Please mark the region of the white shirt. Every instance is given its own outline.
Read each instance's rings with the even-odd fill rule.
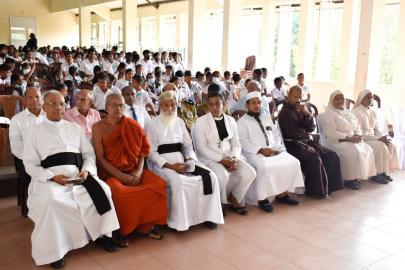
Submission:
[[[146,61],[145,59],[141,59],[139,62],[143,67],[143,73],[145,77],[148,73],[153,73],[153,65],[152,60],[150,60]]]
[[[114,86],[121,90],[125,87],[129,85],[129,81],[128,81],[123,78],[118,80],[117,80]]]
[[[27,108],[14,116],[11,120],[9,130],[9,135],[10,141],[11,151],[16,158],[22,159],[23,157],[24,142],[32,128],[38,125],[43,122],[45,118],[45,114],[42,109],[38,117],[33,114]]]
[[[124,115],[130,118],[135,120],[139,123],[142,128],[150,121],[150,117],[147,111],[146,110],[145,106],[135,105],[131,106],[135,109],[134,110],[136,117],[136,119],[134,119],[132,111],[130,106],[126,104],[125,103]]]
[[[308,99],[308,94],[309,96],[310,92],[308,85],[305,84],[301,86],[302,85],[298,84],[296,85],[299,86],[302,90],[302,100],[305,101]]]
[[[152,71],[150,72],[154,73],[156,67],[160,67],[162,73],[165,72],[166,68],[165,70],[165,65],[163,63],[159,62],[152,61]]]
[[[153,104],[151,99],[148,93],[143,89],[140,90],[136,92],[135,103],[133,104],[144,106],[149,103],[152,104]]]
[[[114,73],[112,63],[109,61],[105,59],[103,59],[100,61],[100,65],[103,71],[106,72],[113,74]]]
[[[94,86],[93,93],[93,103],[96,110],[100,110],[105,109],[105,102],[108,95],[112,93],[117,93],[121,94],[121,91],[118,90],[118,93],[117,91],[110,88],[111,89],[107,89],[107,90],[105,93],[101,90],[97,84]]]
[[[69,72],[69,68],[72,66],[76,66],[74,67],[78,68],[78,65],[76,63],[72,62],[72,64],[68,64],[65,60],[65,62],[61,64],[61,69],[62,71],[67,73]]]
[[[99,62],[97,60],[93,60],[92,64],[89,60],[90,59],[84,59],[80,64],[79,71],[83,72],[88,76],[94,76],[94,72],[93,71],[95,66],[99,66]]]
[[[0,84],[5,84],[10,85],[11,83],[11,77],[10,76],[4,79],[1,79],[0,77]]]
[[[283,88],[280,89],[274,88],[273,89],[271,92],[272,98],[277,100],[280,101],[281,101],[287,97],[287,94],[285,89]]]

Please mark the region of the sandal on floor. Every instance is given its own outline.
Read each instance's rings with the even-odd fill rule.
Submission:
[[[236,207],[231,205],[230,204],[229,209],[240,215],[247,215],[248,213],[248,212],[245,207]]]
[[[120,235],[118,237],[113,240],[114,244],[119,247],[124,248],[129,247],[130,243],[130,241],[128,237],[124,237]]]
[[[149,238],[151,238],[155,240],[159,240],[163,239],[164,235],[156,229],[154,227],[150,232],[146,234]]]

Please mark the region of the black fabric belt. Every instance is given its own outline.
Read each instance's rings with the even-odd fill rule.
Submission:
[[[86,189],[94,204],[98,213],[102,215],[112,209],[109,200],[100,184],[94,178],[91,174],[88,174],[87,178],[82,184]],[[81,154],[82,153],[63,152],[49,156],[41,162],[41,167],[46,168],[64,165],[74,165],[78,167],[81,172],[83,164],[83,158]]]
[[[203,184],[203,189],[204,195],[209,195],[213,193],[212,186],[212,182],[210,174],[210,171],[204,168],[200,167],[196,165],[194,171],[190,174],[197,176],[201,176]],[[165,144],[159,145],[157,151],[159,154],[163,154],[177,152],[183,153],[182,151],[183,147],[181,143],[173,143],[171,144]]]

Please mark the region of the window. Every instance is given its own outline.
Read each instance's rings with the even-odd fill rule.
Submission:
[[[141,51],[145,49],[154,50],[155,46],[155,36],[157,24],[156,19],[156,17],[143,17],[141,21],[142,21],[141,26]]]
[[[209,38],[205,40],[207,48],[207,57],[208,61],[204,61],[214,70],[220,70],[222,61],[222,51],[223,19],[223,10],[218,10],[216,11],[210,11],[208,18],[208,26],[207,33],[209,33]]]
[[[391,85],[393,82],[395,64],[396,50],[393,48],[396,48],[398,39],[399,22],[400,3],[390,1],[385,5],[384,24],[383,28],[384,30],[382,41],[382,47],[380,65],[380,77],[379,79],[381,84]]]
[[[166,15],[168,16],[163,16],[161,17],[162,25],[160,33],[161,39],[161,47],[165,49],[166,50],[174,50],[175,47],[176,49],[176,16],[174,15]]]
[[[312,77],[317,80],[326,81],[337,81],[340,77],[340,61],[341,39],[342,30],[343,8],[343,4],[332,1],[328,0],[329,1],[322,1],[319,3],[316,2],[313,27],[314,26],[313,34],[314,42],[313,54]]]
[[[262,28],[263,12],[262,8],[254,8],[246,8],[242,9],[241,13],[240,36],[240,52],[239,54],[241,66],[245,66],[244,65],[246,58],[252,55],[256,56],[257,66],[259,66],[261,60],[261,44]]]

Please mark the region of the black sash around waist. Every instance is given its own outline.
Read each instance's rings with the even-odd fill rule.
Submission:
[[[82,184],[85,188],[90,196],[96,208],[97,212],[102,215],[112,209],[109,200],[101,186],[94,178],[91,174],[88,174],[87,179]],[[64,165],[74,165],[78,167],[81,172],[83,164],[83,158],[81,154],[82,153],[62,152],[49,156],[41,162],[41,167],[46,168]]]
[[[210,171],[196,165],[194,171],[190,174],[197,176],[201,176],[203,184],[204,195],[208,195],[213,193],[212,188],[212,183],[210,173]],[[183,148],[181,143],[173,143],[171,144],[165,144],[159,145],[157,151],[159,154],[163,154],[177,152],[183,153],[181,148]]]

